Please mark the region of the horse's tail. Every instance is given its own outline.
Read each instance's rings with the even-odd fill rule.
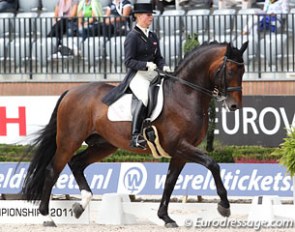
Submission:
[[[25,200],[32,201],[40,200],[42,195],[43,187],[46,175],[46,169],[55,154],[57,145],[56,144],[57,122],[57,111],[61,101],[68,91],[66,91],[59,98],[53,111],[50,119],[48,124],[39,132],[39,136],[33,142],[28,151],[30,153],[32,153],[32,157],[24,182],[21,193],[22,193]]]

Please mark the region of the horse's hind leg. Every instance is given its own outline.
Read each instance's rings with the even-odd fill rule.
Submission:
[[[54,168],[53,167],[53,163],[52,160],[48,166],[47,165],[46,172],[46,176],[43,187],[43,191],[41,201],[39,206],[39,210],[42,215],[46,217],[48,217],[43,223],[44,226],[49,226],[51,227],[56,226],[54,222],[51,218],[49,214],[49,202],[51,193],[53,186],[56,182],[60,173],[61,172]]]
[[[44,182],[41,200],[39,208],[40,213],[44,216],[48,216],[48,221],[44,221],[44,226],[55,226],[55,223],[51,219],[49,215],[49,202],[51,193],[53,186],[56,182],[60,174],[73,155],[74,151],[78,149],[79,148],[78,144],[74,144],[69,142],[66,146],[57,146],[57,148],[54,156],[49,165],[47,166],[46,171],[46,177]]]
[[[108,143],[104,142],[105,143],[95,144],[91,146],[88,146],[88,148],[74,156],[69,163],[69,165],[75,178],[81,192],[81,202],[73,204],[73,211],[76,218],[79,218],[84,211],[88,204],[92,198],[92,192],[90,188],[84,175],[84,171],[87,166],[93,163],[101,160],[112,153],[117,149]]]
[[[168,203],[169,205],[171,195],[179,175],[181,172],[186,162],[186,161],[180,158],[172,157],[169,165],[168,172],[165,183],[163,194],[158,212],[158,217],[165,221],[165,225],[167,228],[178,227],[178,226],[175,221],[171,219],[168,215]]]
[[[54,168],[52,162],[47,166],[46,175],[46,177],[44,183],[43,192],[39,208],[40,213],[47,218],[43,223],[44,226],[56,226],[54,222],[51,218],[49,214],[49,202],[51,193],[53,186],[56,182],[59,176],[60,172],[60,171]]]

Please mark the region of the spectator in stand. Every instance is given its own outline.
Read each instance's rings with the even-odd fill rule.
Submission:
[[[11,12],[15,13],[17,10],[17,0],[0,0],[0,12]]]
[[[235,0],[219,0],[218,3],[218,8],[221,9],[229,9],[236,8],[237,6],[237,1]]]
[[[258,32],[256,31],[266,30],[270,30],[271,32],[275,32],[281,28],[284,22],[284,14],[287,14],[289,11],[289,1],[287,0],[265,0],[263,11],[265,12],[265,15],[261,15],[258,17],[249,17],[248,23],[243,29],[242,35],[254,34]]]
[[[153,0],[153,4],[157,10],[159,10],[161,14],[162,14],[166,6],[174,6],[175,4],[175,0]]]
[[[76,23],[77,17],[77,11],[79,0],[58,0],[57,4],[55,8],[54,15],[56,21],[54,25],[52,26],[51,30],[47,36],[50,37],[56,37],[57,39],[57,45],[55,49],[54,50],[54,55],[53,57],[62,55],[63,56],[72,55],[73,52],[68,48],[63,46],[62,43],[62,37],[66,32],[69,29],[73,30],[74,29],[72,28],[77,26],[77,21]]]
[[[88,37],[91,36],[96,36],[101,34],[101,23],[103,15],[102,7],[100,1],[96,0],[81,0],[78,6],[78,32],[81,37],[82,35],[83,41]]]
[[[130,26],[131,22],[130,18],[132,11],[132,5],[130,1],[128,0],[112,0],[114,1],[107,6],[105,15],[106,17],[104,21],[104,32],[105,36],[109,37],[113,36],[126,35],[126,33],[130,30]]]

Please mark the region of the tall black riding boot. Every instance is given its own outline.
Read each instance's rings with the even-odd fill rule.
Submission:
[[[147,111],[147,109],[141,100],[137,102],[136,107],[133,113],[132,130],[132,139],[129,147],[146,149],[146,142],[141,133],[142,125],[144,119],[145,119]]]

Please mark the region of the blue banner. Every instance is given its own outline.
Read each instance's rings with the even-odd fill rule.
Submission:
[[[168,163],[96,163],[88,167],[85,171],[86,178],[94,194],[98,195],[115,192],[122,193],[144,195],[161,195],[163,191],[168,167]],[[286,168],[278,164],[225,164],[221,163],[221,176],[229,196],[246,196],[269,195],[292,196],[292,178],[286,172]],[[173,193],[175,195],[217,195],[214,181],[210,171],[198,164],[188,163],[180,174]],[[22,164],[1,162],[0,165],[0,193],[11,194],[19,193],[28,168],[29,163],[20,163]],[[67,166],[62,173],[53,189],[53,194],[79,194],[79,189],[73,175]]]

